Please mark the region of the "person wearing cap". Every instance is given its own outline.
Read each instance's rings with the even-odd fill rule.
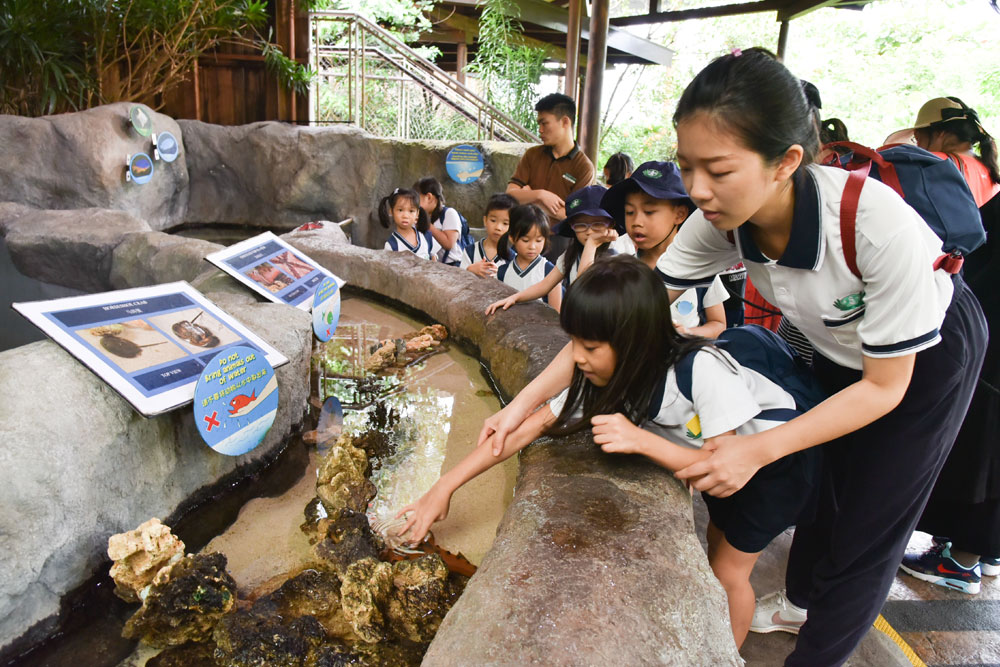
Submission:
[[[506,310],[518,302],[530,302],[547,294],[561,282],[567,287],[600,256],[607,253],[614,254],[609,246],[624,230],[600,204],[607,189],[599,185],[591,185],[570,195],[566,202],[567,216],[554,229],[555,234],[570,241],[566,251],[557,259],[555,268],[541,281],[489,306],[485,312],[489,315],[499,309]]]
[[[917,524],[917,529],[935,536],[932,546],[922,553],[906,554],[901,565],[903,571],[916,577],[951,589],[973,594],[979,591],[982,576],[1000,575],[1000,423],[1000,346],[992,336],[987,343],[986,358],[967,415]],[[996,144],[980,123],[977,112],[955,97],[938,97],[921,106],[911,131],[918,146],[956,163],[969,185],[987,231],[987,243],[966,257],[963,269],[964,279],[981,304],[989,327],[994,332],[1000,328],[1000,294],[995,287],[1000,274],[1000,179],[997,164]]]
[[[628,233],[613,244],[613,251],[634,256],[654,270],[657,261],[675,237],[677,231],[695,208],[684,188],[677,166],[669,162],[649,161],[638,166],[630,176],[607,191],[600,204]],[[723,304],[729,295],[718,275],[709,287],[686,290],[672,305],[672,314],[675,328],[682,334],[716,338],[726,327],[726,316]]]

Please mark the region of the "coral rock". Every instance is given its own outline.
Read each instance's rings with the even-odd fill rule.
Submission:
[[[330,449],[320,465],[317,475],[317,493],[328,513],[333,514],[345,507],[358,512],[364,512],[370,500],[375,497],[376,489],[367,477],[368,461],[364,451],[353,446],[349,438],[342,436]]]
[[[343,577],[352,563],[359,560],[376,558],[383,546],[377,537],[372,533],[368,519],[365,514],[342,508],[328,519],[320,520],[318,527],[325,530],[325,535],[314,548],[316,555]]]
[[[115,594],[129,602],[140,602],[139,592],[152,582],[155,575],[164,567],[183,556],[185,547],[184,543],[171,533],[171,529],[163,524],[156,518],[151,518],[134,530],[110,536],[108,543],[108,555],[114,562],[109,573],[116,583]]]
[[[427,333],[426,334],[412,338],[406,342],[406,352],[412,352],[429,349],[439,345],[439,341]]]
[[[382,343],[381,346],[374,351],[367,360],[365,364],[365,369],[370,372],[376,372],[392,365],[395,364],[397,357],[397,347],[394,341],[390,340]]]
[[[423,327],[419,331],[407,333],[402,337],[407,340],[427,335],[439,342],[445,340],[448,336],[447,328],[441,324],[436,324]]]
[[[214,627],[221,617],[231,610],[235,602],[236,584],[225,570],[227,561],[224,555],[218,553],[187,555],[168,568],[162,569],[154,579],[140,609],[127,622],[122,633],[125,638],[139,638],[154,647],[178,646],[187,642],[203,642],[210,638]]]
[[[390,594],[387,615],[392,632],[405,639],[419,643],[428,643],[432,639],[449,608],[447,603],[449,570],[439,555],[434,554],[396,563],[393,569],[393,587]]]
[[[216,667],[214,656],[214,646],[206,643],[190,643],[179,647],[170,648],[149,659],[146,663],[146,667]]]
[[[310,569],[306,569],[285,582],[275,591],[258,599],[253,606],[253,612],[260,614],[273,614],[285,619],[290,619],[306,616],[315,617],[323,626],[328,636],[338,637],[350,641],[358,640],[344,615],[340,597],[341,580],[335,573]]]
[[[365,642],[374,643],[383,639],[385,635],[385,618],[384,613],[393,581],[393,569],[390,564],[367,558],[351,564],[344,575],[341,590],[341,603],[346,617],[359,637]]]
[[[327,641],[323,627],[315,617],[304,616],[285,622],[280,616],[260,613],[247,610],[239,610],[226,616],[218,623],[213,635],[216,645],[215,654],[216,664],[225,667],[298,667],[314,664],[317,652]]]

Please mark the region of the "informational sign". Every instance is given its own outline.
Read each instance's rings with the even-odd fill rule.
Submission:
[[[159,160],[169,163],[175,161],[179,154],[180,150],[177,139],[169,132],[161,132],[163,133],[153,135],[154,153],[154,157]]]
[[[484,167],[484,161],[482,153],[473,145],[460,145],[452,148],[446,156],[446,170],[449,176],[457,183],[466,184],[476,181],[482,174]]]
[[[182,406],[192,400],[196,381],[212,357],[237,345],[254,349],[257,355],[276,367],[288,362],[281,353],[211,302],[185,281],[160,285],[43,301],[16,303],[12,306],[122,395],[137,411],[146,416],[154,415]]]
[[[327,277],[322,280],[314,295],[312,312],[313,316],[313,329],[318,339],[324,342],[331,338],[339,321],[341,306],[341,297],[338,283],[335,279]]]
[[[144,137],[150,137],[153,127],[151,111],[143,105],[133,105],[129,111],[129,117],[131,125],[138,134]]]
[[[345,282],[270,232],[266,232],[207,256],[206,259],[247,286],[275,302],[289,304],[308,311],[312,306],[313,295],[324,277],[333,278],[342,287]]]
[[[215,354],[201,372],[194,390],[194,410],[195,422],[202,437],[209,446],[218,453],[233,456],[241,455],[253,449],[261,442],[273,423],[278,407],[278,384],[274,370],[258,349],[239,345]]]
[[[144,184],[150,181],[153,175],[154,167],[152,159],[146,154],[141,152],[128,157],[126,180],[131,181],[137,184]]]

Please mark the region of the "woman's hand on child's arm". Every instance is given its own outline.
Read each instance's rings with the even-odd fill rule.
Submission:
[[[521,293],[519,292],[506,298],[495,302],[488,306],[485,312],[487,315],[491,315],[500,309],[505,310],[509,309],[513,305],[514,305],[520,300],[519,297]]]
[[[497,269],[496,264],[488,260],[483,259],[466,267],[467,270],[482,278],[491,277],[497,274]]]

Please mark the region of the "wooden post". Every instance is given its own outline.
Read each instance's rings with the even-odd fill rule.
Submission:
[[[456,45],[456,78],[458,82],[464,85],[466,82],[466,75],[465,71],[467,64],[467,45],[465,41],[458,41]]]
[[[789,31],[789,20],[782,20],[780,23],[777,51],[777,58],[783,62],[785,60],[785,56]]]
[[[295,23],[296,17],[296,0],[292,0],[288,3],[289,9],[288,21],[289,23],[289,38],[288,57],[297,63],[296,54]],[[288,91],[290,102],[290,116],[289,120],[293,123],[296,123],[298,119],[297,112],[297,98],[299,94],[293,89]]]
[[[566,44],[566,71],[564,85],[564,94],[576,100],[578,96],[579,74],[579,64],[582,0],[569,0],[569,11]]]
[[[195,116],[196,120],[201,121],[202,117],[199,70],[198,62],[196,59],[193,66],[193,80],[194,94]]]
[[[592,14],[590,24],[587,67],[582,110],[580,121],[580,142],[584,152],[592,162],[596,162],[600,143],[600,117],[604,71],[606,66],[607,42],[609,27],[609,0],[594,0],[592,4]]]

